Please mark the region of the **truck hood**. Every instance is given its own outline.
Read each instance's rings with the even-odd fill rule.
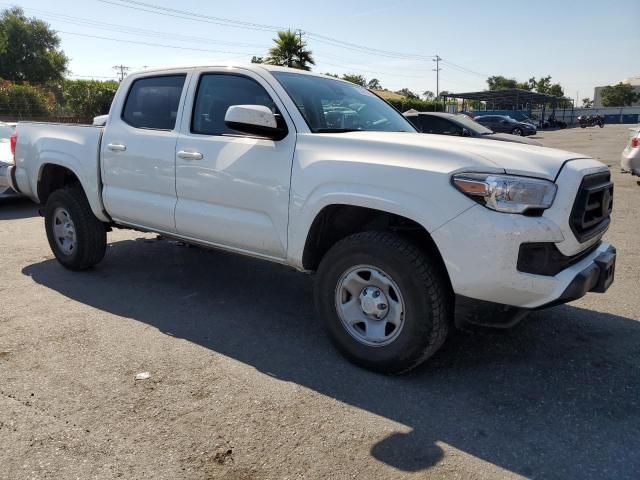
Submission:
[[[442,155],[456,155],[459,164],[460,156],[468,158],[468,167],[476,170],[481,169],[483,165],[494,170],[498,167],[510,174],[538,177],[554,181],[566,161],[590,157],[581,154],[543,147],[502,141],[489,141],[481,139],[456,137],[451,136],[398,132],[349,132],[335,134],[312,134],[333,136],[337,139],[351,139],[360,143],[362,147],[370,143],[369,147],[376,149],[381,148],[385,149],[392,147],[396,154],[401,156],[403,150],[413,153],[422,149],[427,156]]]

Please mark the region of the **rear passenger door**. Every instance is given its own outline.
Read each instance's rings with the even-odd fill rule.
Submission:
[[[103,200],[107,211],[113,219],[124,223],[172,233],[176,231],[174,214],[176,203],[175,174],[175,148],[178,135],[177,128],[181,115],[186,83],[189,75],[189,71],[178,71],[167,75],[145,76],[128,80],[129,86],[126,96],[120,97],[112,107],[101,145]]]

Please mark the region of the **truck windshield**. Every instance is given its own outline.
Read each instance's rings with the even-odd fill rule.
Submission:
[[[356,131],[382,131],[415,132],[415,128],[398,112],[383,100],[362,87],[342,81],[307,75],[277,71],[272,73],[293,100],[312,132],[317,133],[330,133]]]

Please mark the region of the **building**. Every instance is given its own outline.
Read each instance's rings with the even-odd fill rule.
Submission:
[[[636,75],[628,78],[622,81],[622,83],[626,83],[632,85],[635,93],[640,94],[640,75]],[[601,86],[599,87],[595,87],[594,92],[594,102],[593,106],[596,108],[603,107],[602,102],[602,91],[606,86]],[[640,99],[633,104],[633,106],[640,106]]]

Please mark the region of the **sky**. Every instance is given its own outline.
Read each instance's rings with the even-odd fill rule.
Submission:
[[[10,3],[0,0],[0,9],[15,5],[22,7],[27,15],[43,19],[59,32],[63,49],[70,58],[70,72],[76,78],[117,78],[113,66],[124,65],[134,70],[180,64],[248,63],[253,55],[265,56],[277,28],[300,29],[316,61],[315,71],[322,73],[355,73],[380,80],[383,87],[392,90],[407,88],[415,92],[436,91],[435,55],[441,56],[439,89],[454,92],[485,90],[487,75],[502,75],[523,81],[533,77],[552,75],[552,81],[561,83],[568,97],[593,97],[594,86],[611,84],[640,73],[640,0],[581,1],[565,0],[528,2],[460,0],[453,1],[409,0],[325,0],[312,2],[285,0],[267,2],[263,0],[211,1],[183,0],[179,2],[164,0],[25,0]],[[167,10],[160,14],[143,4],[194,13],[199,17]]]

